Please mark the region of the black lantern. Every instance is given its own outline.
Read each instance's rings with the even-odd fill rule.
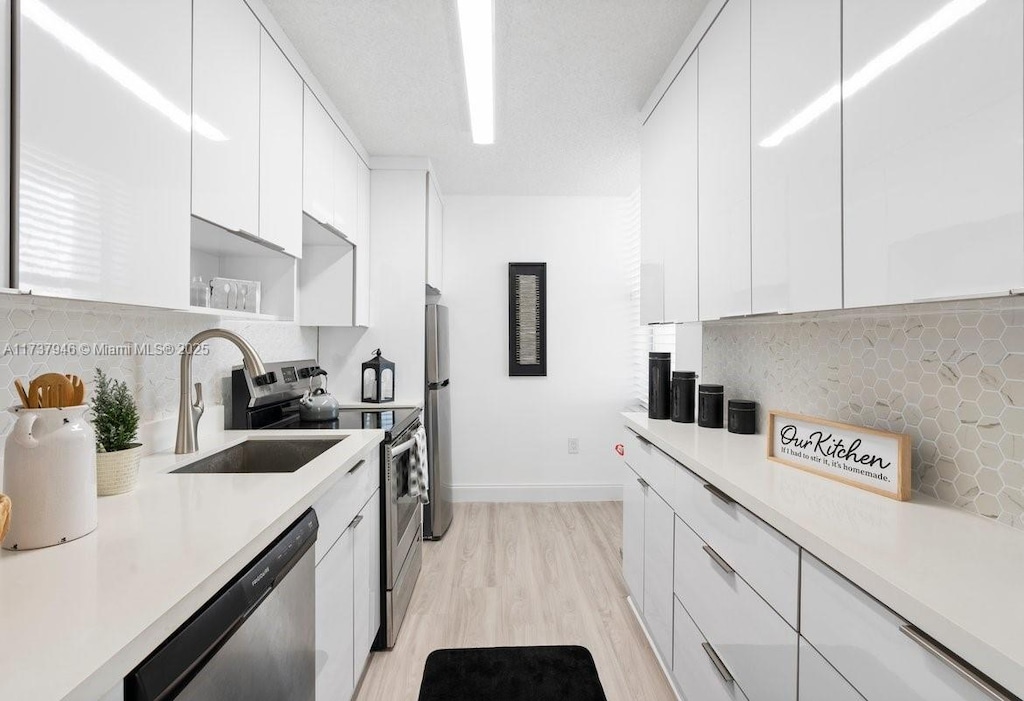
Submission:
[[[368,403],[382,403],[394,401],[395,393],[395,364],[382,357],[381,350],[377,348],[372,359],[362,364],[362,401]]]

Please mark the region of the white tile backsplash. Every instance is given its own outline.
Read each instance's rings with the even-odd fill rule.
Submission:
[[[18,402],[12,381],[19,377],[24,382],[43,372],[75,373],[83,377],[90,389],[95,367],[100,367],[117,379],[126,380],[133,389],[144,423],[177,416],[181,345],[198,331],[217,326],[236,332],[250,342],[265,361],[317,357],[317,328],[284,323],[247,321],[208,315],[4,294],[0,296],[0,401],[6,407]],[[204,384],[204,397],[207,407],[224,404],[231,367],[241,364],[241,355],[231,343],[216,338],[208,343],[209,355],[196,355],[193,365],[193,380]],[[13,421],[7,413],[0,413],[0,434],[5,436]],[[124,353],[125,345],[143,352]]]
[[[913,441],[913,488],[950,503],[1019,528],[1024,528],[1024,298],[1007,298],[843,311],[772,318],[705,323],[702,382],[725,384],[727,397],[758,400],[763,431],[768,409],[787,410],[910,434]]]

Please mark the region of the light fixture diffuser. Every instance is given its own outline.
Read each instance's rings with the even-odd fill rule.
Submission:
[[[494,16],[493,0],[458,0],[458,9],[465,74],[473,141],[477,144],[494,144],[494,118]]]

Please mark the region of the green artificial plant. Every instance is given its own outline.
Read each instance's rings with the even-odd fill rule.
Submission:
[[[93,417],[92,421],[96,436],[97,452],[115,452],[133,447],[137,437],[139,418],[138,409],[126,383],[113,380],[106,375],[101,369],[97,368],[95,374],[95,386],[91,406]]]

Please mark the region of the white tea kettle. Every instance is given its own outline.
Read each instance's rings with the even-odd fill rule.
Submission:
[[[337,419],[340,407],[337,399],[326,391],[326,371],[318,369],[309,376],[309,388],[299,401],[300,409],[300,420],[307,422],[333,421]],[[323,377],[320,386],[313,388],[313,382],[315,377]]]
[[[97,525],[97,488],[95,432],[85,417],[88,405],[58,408],[30,409],[20,406],[10,408],[17,420],[5,443],[3,491],[11,498],[12,506],[10,529],[3,543],[5,550],[23,550],[51,546],[79,538],[93,531]]]

